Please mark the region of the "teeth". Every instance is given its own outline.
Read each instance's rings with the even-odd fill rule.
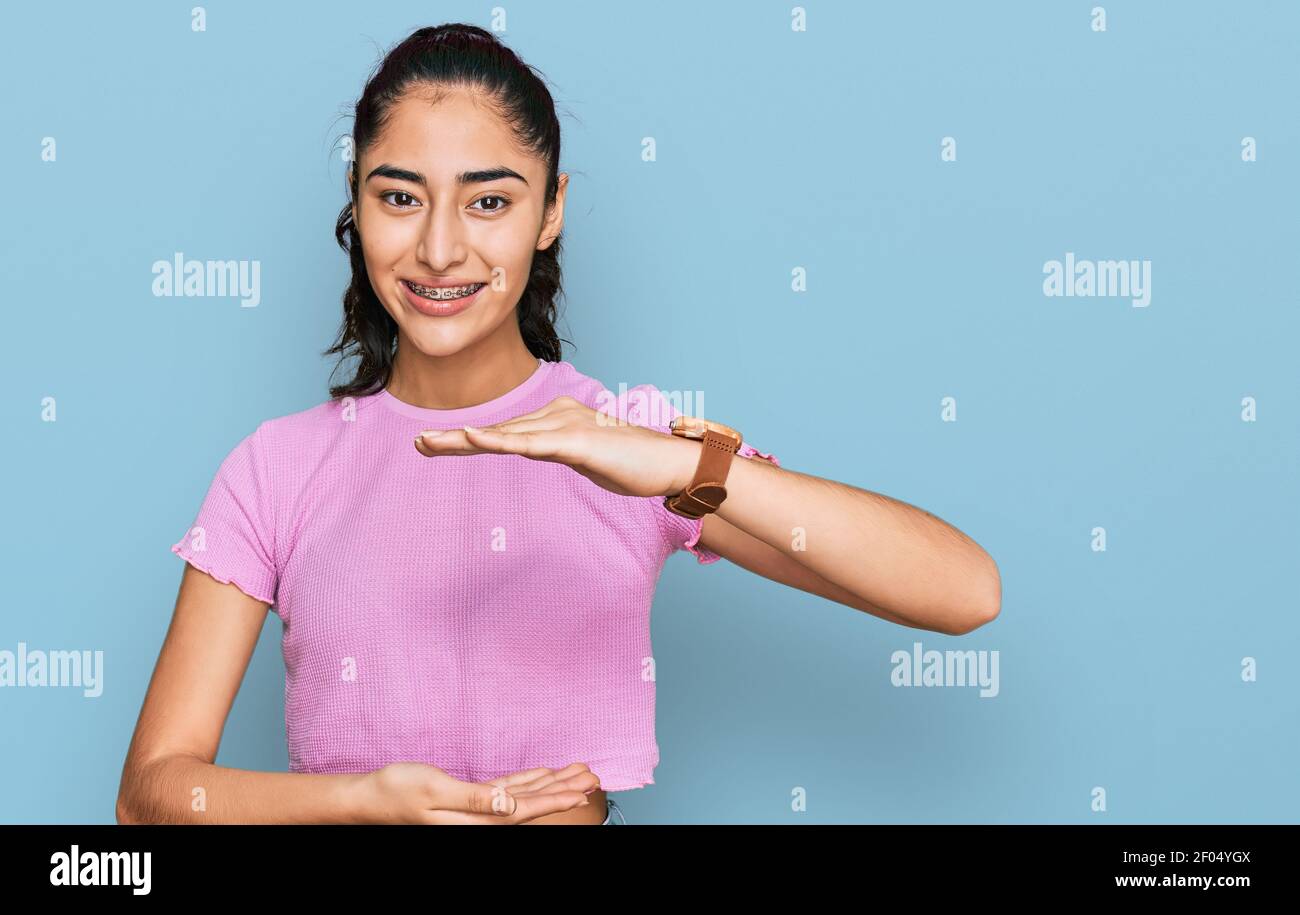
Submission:
[[[434,300],[450,300],[464,297],[474,293],[485,284],[479,283],[455,287],[426,287],[407,281],[402,281],[412,290],[422,297]]]

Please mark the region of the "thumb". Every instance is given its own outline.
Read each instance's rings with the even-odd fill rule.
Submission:
[[[481,804],[486,796],[486,805],[480,808],[484,812],[507,817],[513,815],[518,809],[518,799],[511,794],[506,786],[496,785],[478,784],[473,801]]]
[[[508,792],[507,786],[482,783],[473,783],[456,780],[454,785],[447,786],[447,790],[438,806],[444,809],[476,814],[496,815],[506,817],[513,815],[517,811],[518,799]]]

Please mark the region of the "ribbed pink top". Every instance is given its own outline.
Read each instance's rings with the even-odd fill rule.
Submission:
[[[666,557],[676,550],[689,550],[704,564],[721,558],[697,545],[701,524],[668,512],[660,498],[627,497],[608,492],[565,465],[504,454],[422,457],[411,442],[422,429],[492,424],[539,408],[565,393],[596,409],[619,409],[628,421],[663,431],[677,411],[652,384],[629,388],[619,397],[569,363],[539,361],[538,370],[518,387],[489,402],[457,410],[421,409],[383,392],[321,405],[263,422],[224,458],[189,532],[170,549],[194,565],[273,607],[282,620],[287,738],[291,771],[311,773],[365,772],[402,760],[438,765],[456,778],[476,783],[527,768],[585,762],[609,792],[651,785],[659,754],[654,731],[655,691],[649,623],[653,594]],[[744,444],[741,454],[779,461]]]

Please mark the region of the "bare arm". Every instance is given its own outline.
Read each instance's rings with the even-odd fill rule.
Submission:
[[[726,483],[728,495],[717,512],[705,517],[699,542],[729,559],[743,553],[740,565],[763,576],[807,590],[910,627],[962,636],[995,619],[1001,608],[1001,575],[991,556],[965,534],[923,509],[862,488],[774,466],[761,458],[734,459]],[[675,437],[680,454],[677,492],[686,487],[698,463],[700,443]],[[796,550],[793,534],[801,529],[806,541]],[[797,572],[786,559],[805,567],[812,576]],[[753,540],[772,548],[764,551]]]
[[[906,627],[938,632],[943,630],[936,627],[907,619],[868,602],[817,574],[804,564],[797,562],[781,551],[756,538],[719,517],[716,513],[705,515],[699,545],[749,571],[781,584],[825,598]]]
[[[540,767],[506,775],[481,783],[462,782],[436,766],[412,761],[395,762],[373,772],[350,774],[270,773],[216,766],[214,762],[224,726],[270,606],[245,594],[232,584],[223,584],[187,563],[171,625],[164,642],[123,767],[116,814],[119,824],[199,824],[390,823],[483,825],[564,822],[568,811],[590,804],[586,795],[599,787],[599,778],[581,761],[559,769]]]
[[[174,614],[149,686],[125,762],[117,804],[118,823],[342,823],[362,821],[353,801],[363,776],[257,772],[213,765],[225,723],[264,623],[270,605],[246,595],[234,585],[221,583],[186,563]]]

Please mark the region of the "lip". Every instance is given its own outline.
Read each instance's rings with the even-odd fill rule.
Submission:
[[[425,277],[403,277],[408,281],[428,288],[441,288],[468,285],[482,281],[464,277],[437,277],[427,276]]]
[[[399,280],[399,284],[406,299],[414,309],[425,315],[437,317],[449,317],[459,314],[472,306],[489,286],[485,283],[473,294],[460,299],[447,302],[438,302],[419,296],[407,286],[405,282]],[[467,285],[477,281],[456,282],[449,285]],[[411,280],[419,285],[434,285]]]

